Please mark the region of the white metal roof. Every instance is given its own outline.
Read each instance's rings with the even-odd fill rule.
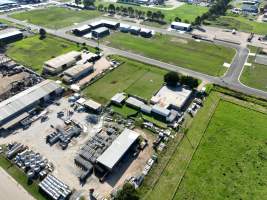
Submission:
[[[75,57],[76,59],[76,57],[81,55],[81,52],[75,51],[71,51],[67,53],[54,58],[49,60],[45,62],[45,66],[46,65],[52,68],[56,69],[64,65],[65,64],[67,64],[76,60]]]
[[[105,166],[109,169],[111,170],[119,161],[126,152],[135,141],[136,141],[140,134],[136,132],[126,128],[113,142],[104,152],[101,156],[97,158],[97,162],[100,163]]]
[[[111,101],[118,103],[120,103],[126,99],[126,95],[123,93],[118,93],[114,95],[111,99]]]
[[[32,87],[25,90],[10,98],[5,100],[5,101],[0,102],[0,121],[1,121],[15,114],[20,111],[24,108],[30,105],[39,100],[45,96],[56,90],[61,87],[58,84],[51,80],[44,80],[44,81]]]
[[[141,101],[133,97],[129,97],[126,101],[127,104],[138,107],[138,108],[142,108],[141,107],[144,103]]]
[[[141,28],[140,32],[147,33],[148,34],[152,32],[152,30],[144,28]]]
[[[106,31],[109,31],[109,29],[105,27],[100,27],[96,29],[91,32],[95,32],[99,34]]]
[[[84,64],[78,64],[70,68],[65,71],[64,72],[65,75],[74,76],[75,76],[87,70],[89,70],[93,68],[93,64],[88,62]]]
[[[121,28],[129,29],[130,27],[130,25],[126,24],[122,24],[121,22],[120,27]]]
[[[163,107],[161,107],[158,105],[154,105],[152,108],[152,112],[153,112],[162,116],[166,117],[170,115],[170,110],[167,109]]]
[[[73,30],[83,31],[87,30],[91,28],[89,25],[83,25],[81,26],[76,28]]]
[[[87,100],[82,104],[94,110],[96,110],[100,109],[102,105],[90,99],[88,100]]]
[[[22,32],[18,30],[14,29],[6,29],[8,30],[1,31],[0,34],[0,39],[3,39],[8,37],[17,35],[22,34]]]
[[[191,27],[191,24],[180,22],[172,22],[171,25],[182,27],[189,28]]]

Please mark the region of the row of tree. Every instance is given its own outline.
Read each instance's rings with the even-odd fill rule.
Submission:
[[[95,7],[94,6],[95,0],[75,0],[75,3],[78,7],[78,5],[83,4],[85,8]]]
[[[153,12],[149,10],[147,12],[140,10],[132,8],[134,7],[128,6],[130,7],[120,6],[115,6],[114,4],[110,4],[107,7],[99,3],[98,10],[102,12],[107,12],[111,14],[115,14],[132,17],[134,18],[143,19],[147,18],[148,20],[162,22],[164,21],[165,15],[160,11]]]
[[[164,78],[164,82],[165,82],[167,86],[174,87],[178,85],[176,84],[186,85],[193,89],[197,87],[199,83],[198,84],[198,79],[196,79],[190,76],[186,76],[178,74],[179,73],[173,72],[172,71],[165,74]]]
[[[228,9],[229,9],[231,5],[229,5],[229,4],[231,0],[217,0],[215,4],[213,4],[207,12],[200,16],[196,17],[195,21],[192,23],[195,25],[200,25],[205,20],[209,19],[213,19],[222,15],[224,15],[227,10]]]

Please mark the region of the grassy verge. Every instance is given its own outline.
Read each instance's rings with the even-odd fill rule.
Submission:
[[[6,159],[1,155],[0,156],[0,167],[2,168],[11,176],[28,192],[37,200],[46,200],[47,198],[42,195],[39,191],[39,187],[37,183],[33,182],[34,183],[29,184],[28,179],[24,172],[23,172],[14,165],[8,160]],[[19,197],[18,198],[19,200]]]
[[[234,58],[235,53],[234,49],[224,47],[219,45],[215,45],[211,43],[203,42],[197,42],[193,40],[189,39],[185,39],[177,37],[166,35],[162,35],[158,34],[153,37],[149,39],[118,32],[111,35],[103,39],[103,43],[110,46],[124,50],[130,51],[152,58],[165,62],[200,72],[210,75],[217,76],[223,75],[228,68],[223,67],[223,62],[231,63],[233,56]]]
[[[257,34],[261,34],[265,35],[266,33],[267,27],[267,23],[262,22],[258,22],[254,21],[242,16],[222,16],[213,21],[208,21],[209,24],[213,26],[216,26],[231,29],[235,29],[241,31],[249,32],[253,32]]]
[[[13,18],[24,21],[25,20],[30,23],[42,26],[53,29],[57,29],[72,25],[75,23],[79,23],[83,21],[95,18],[100,16],[101,14],[97,11],[92,11],[82,10],[78,11],[76,10],[58,7],[49,7],[49,8],[33,10],[25,12],[17,13],[11,15]]]
[[[267,118],[266,114],[251,109],[228,101],[220,101],[215,113],[211,120],[200,146],[193,158],[182,182],[178,190],[174,199],[203,199],[207,200],[212,199],[260,199],[267,194],[265,181],[267,177],[267,151],[266,138],[267,126],[266,122]]]
[[[149,100],[156,91],[160,88],[163,83],[163,76],[167,71],[148,65],[132,60],[127,59],[122,57],[114,57],[122,63],[120,66],[107,74],[105,76],[83,90],[83,92],[87,97],[92,98],[101,103],[105,104],[110,101],[110,98],[114,95],[119,92],[124,92]]]
[[[6,52],[9,57],[13,59],[19,63],[28,67],[39,73],[43,72],[42,71],[42,67],[44,62],[52,58],[68,52],[74,50],[79,50],[82,48],[81,47],[74,43],[66,40],[48,35],[45,39],[41,40],[40,40],[38,35],[35,36],[31,37],[30,37],[17,42],[13,43],[8,46],[7,52]]]
[[[220,98],[217,92],[211,93],[204,106],[199,112],[194,119],[193,123],[191,125],[191,121],[188,121],[188,124],[185,126],[190,128],[187,134],[188,139],[184,138],[177,147],[175,151],[163,172],[154,186],[150,185],[150,189],[146,188],[141,188],[141,190],[146,190],[146,195],[143,196],[143,199],[158,199],[159,198],[167,200],[172,198],[184,174],[193,154],[195,151],[202,137],[212,115],[215,109]],[[191,143],[193,146],[192,148]]]
[[[266,65],[259,64],[255,62],[255,56],[249,56],[248,60],[247,62],[252,64],[252,66],[244,66],[244,68],[241,76],[240,79],[241,82],[250,87],[256,88],[265,91],[267,91],[267,62]],[[250,46],[250,52],[252,53],[256,53],[258,48]]]

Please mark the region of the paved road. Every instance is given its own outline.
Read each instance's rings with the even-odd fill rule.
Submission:
[[[23,200],[36,200],[19,184],[5,171],[0,167],[0,199],[3,200],[12,200],[16,199]]]
[[[225,42],[214,41],[213,43],[223,45],[227,47],[231,47],[236,49],[236,54],[231,64],[231,66],[223,77],[216,77],[208,75],[178,66],[170,64],[163,62],[134,53],[129,52],[114,48],[104,45],[100,44],[100,48],[103,50],[106,55],[115,54],[123,56],[143,62],[149,64],[153,65],[169,70],[175,71],[180,73],[185,74],[216,84],[236,90],[250,95],[255,95],[267,99],[267,92],[248,87],[239,82],[239,77],[242,71],[244,65],[247,59],[249,52],[247,48],[239,45]],[[53,35],[67,39],[74,42],[85,43],[90,46],[97,47],[97,42],[72,35],[65,33],[75,27],[79,26],[82,24],[87,24],[96,19],[83,22],[78,25],[71,26],[62,29],[54,30],[45,28],[47,32]],[[177,36],[185,38],[191,38],[191,35],[187,34],[181,34],[177,32],[171,32],[164,29],[157,28],[145,26],[142,25],[142,27],[153,29],[157,32],[164,34],[168,34]],[[1,15],[0,17],[24,26],[29,27],[33,30],[41,28],[41,26],[39,26],[27,23],[27,22],[14,19],[6,15]],[[131,23],[126,22],[130,25]]]

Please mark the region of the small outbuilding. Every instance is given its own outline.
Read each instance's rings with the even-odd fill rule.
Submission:
[[[126,24],[120,24],[119,29],[120,31],[125,33],[129,32],[130,28],[130,25]]]
[[[179,22],[172,22],[171,24],[171,28],[174,29],[184,31],[191,31],[192,29],[192,28],[191,24]]]
[[[122,106],[122,105],[127,97],[125,93],[119,93],[115,94],[111,99],[111,102],[116,105],[121,106]]]
[[[89,110],[95,113],[100,113],[102,109],[102,105],[90,99],[88,100],[86,100],[83,104],[84,107]]]
[[[104,37],[110,34],[109,29],[105,27],[102,27],[98,28],[92,31],[92,34],[93,38],[99,39]]]
[[[91,27],[88,25],[85,25],[81,26],[77,28],[73,29],[73,34],[74,34],[78,36],[82,36],[90,32],[91,31]]]
[[[0,42],[1,42],[5,44],[11,43],[19,40],[23,39],[23,33],[20,31],[16,29],[5,29],[7,30],[0,31]]]
[[[126,101],[126,105],[127,105],[136,109],[140,109],[141,107],[141,106],[145,103],[141,101],[136,98],[132,97],[129,97]]]
[[[146,37],[147,38],[152,36],[152,30],[144,28],[141,28],[140,33],[140,34],[142,37]]]

